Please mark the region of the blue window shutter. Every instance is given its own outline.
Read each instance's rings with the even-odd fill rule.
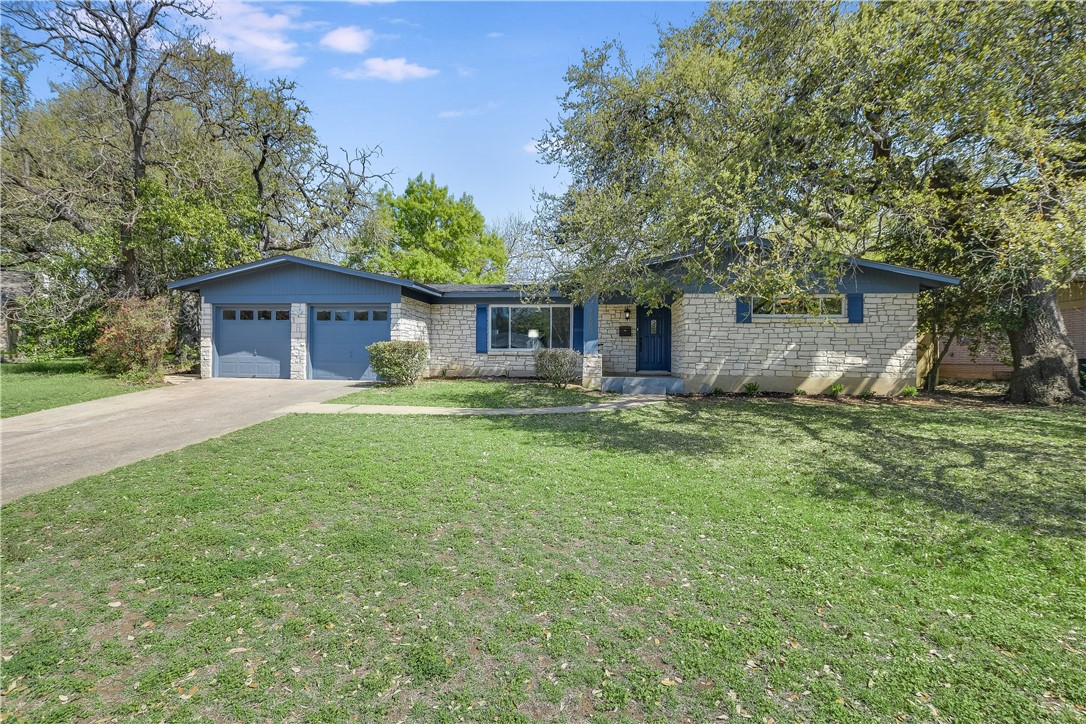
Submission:
[[[584,348],[584,306],[574,306],[572,314],[572,346],[575,351],[583,354]]]
[[[476,305],[476,353],[485,354],[488,352],[488,305],[482,304]]]
[[[751,306],[751,300],[748,298],[736,298],[736,323],[752,323]]]
[[[847,314],[849,323],[862,323],[864,320],[864,302],[862,293],[850,293],[846,295],[847,301]]]

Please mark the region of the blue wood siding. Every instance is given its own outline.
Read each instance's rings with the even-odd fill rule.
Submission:
[[[279,303],[305,302],[314,304],[350,302],[361,303],[385,303],[400,302],[402,289],[398,285],[360,278],[321,269],[293,264],[270,267],[207,282],[201,289],[204,299],[214,304],[254,302]]]

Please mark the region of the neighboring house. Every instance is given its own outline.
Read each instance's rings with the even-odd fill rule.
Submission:
[[[709,288],[687,289],[667,307],[647,310],[620,296],[576,305],[553,293],[545,304],[525,304],[516,286],[423,284],[289,256],[280,256],[173,283],[169,287],[201,294],[201,370],[204,377],[277,377],[299,379],[373,379],[365,346],[379,340],[418,340],[430,343],[429,376],[533,376],[535,346],[571,347],[583,354],[583,385],[619,391],[738,391],[746,382],[757,382],[762,390],[819,392],[839,381],[851,392],[895,393],[916,382],[917,348],[916,298],[920,291],[957,283],[955,278],[860,259],[832,293],[823,295],[818,315],[798,314],[785,303],[769,304],[724,296]]]
[[[1005,362],[1005,355],[1009,357],[1009,349],[1005,350],[982,348],[974,356],[970,349],[970,340],[962,338],[953,342],[940,366],[939,375],[941,379],[977,380],[982,379],[1005,380],[1010,378],[1013,369]],[[1086,279],[1080,278],[1075,279],[1068,287],[1059,291],[1059,304],[1069,336],[1081,364],[1086,364]]]

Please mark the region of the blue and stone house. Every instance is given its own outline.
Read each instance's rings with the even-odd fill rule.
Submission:
[[[429,343],[428,377],[534,376],[533,351],[539,347],[569,347],[583,355],[583,386],[616,391],[691,392],[741,389],[747,382],[757,382],[761,390],[820,392],[836,382],[848,391],[893,394],[917,381],[917,296],[921,291],[958,283],[955,278],[872,261],[856,260],[849,275],[819,297],[817,308],[795,309],[783,301],[738,299],[705,287],[681,291],[668,306],[649,309],[619,295],[578,304],[557,294],[525,301],[515,285],[425,284],[290,256],[279,256],[172,283],[169,288],[200,293],[201,375],[207,377],[263,377],[299,379],[375,379],[365,347],[379,340],[415,340]]]

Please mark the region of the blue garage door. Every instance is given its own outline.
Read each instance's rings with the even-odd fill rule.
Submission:
[[[215,347],[218,377],[267,378],[288,378],[290,353],[290,317],[289,308],[283,306],[263,305],[240,305],[216,307],[215,332]]]
[[[369,367],[369,356],[365,347],[374,342],[390,340],[389,309],[387,305],[353,306],[315,307],[311,311],[310,328],[310,357],[313,377],[317,379],[358,379],[375,377]]]

